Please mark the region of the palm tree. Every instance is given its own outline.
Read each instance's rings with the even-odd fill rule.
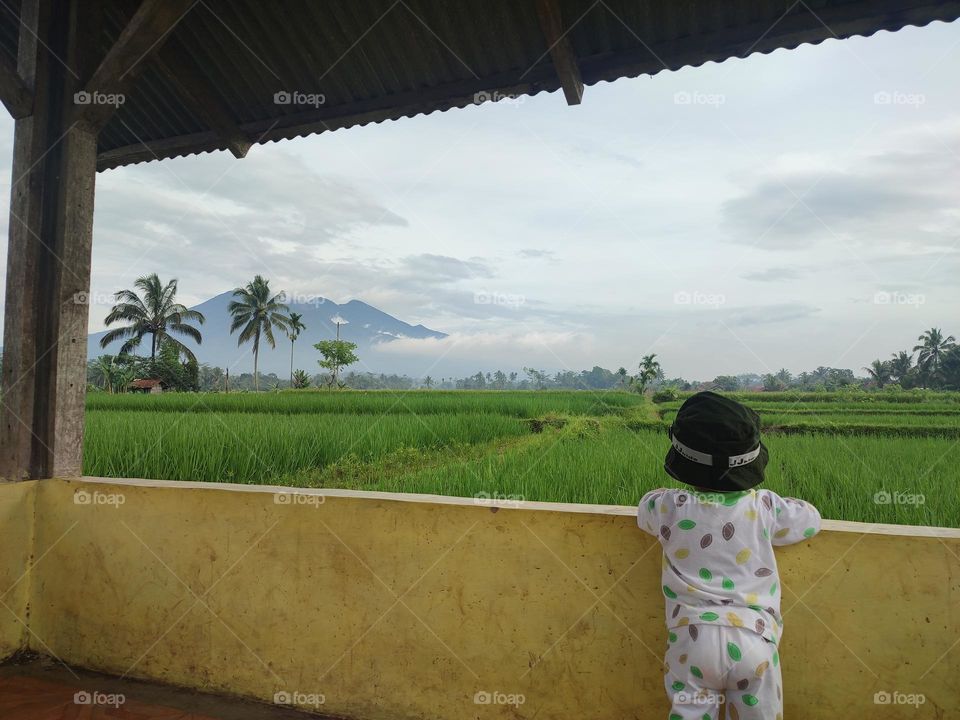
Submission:
[[[302,321],[302,314],[291,312],[289,316],[289,325],[287,333],[291,341],[291,387],[293,387],[294,373],[293,367],[294,361],[294,342],[298,339],[299,335],[306,327]]]
[[[888,361],[891,376],[896,382],[901,383],[907,378],[913,367],[913,355],[904,351],[899,351],[901,352],[892,354],[892,360]]]
[[[876,359],[871,364],[871,366],[862,368],[868,372],[868,376],[876,383],[879,388],[882,388],[891,377],[890,368],[890,364],[886,362]]]
[[[253,340],[254,374],[255,390],[259,390],[258,375],[258,357],[261,337],[265,337],[271,348],[275,348],[274,327],[289,332],[288,306],[280,301],[286,296],[283,292],[272,295],[269,286],[269,281],[258,275],[243,288],[236,288],[233,293],[234,300],[229,303],[228,310],[232,318],[230,330],[231,334],[242,328],[238,340],[238,346]]]
[[[114,381],[118,373],[118,369],[114,362],[113,356],[107,355],[101,355],[92,363],[91,370],[94,382],[99,382],[102,389],[111,394],[114,392]]]
[[[191,361],[196,361],[193,351],[171,335],[171,333],[188,337],[201,344],[202,338],[200,331],[191,324],[192,320],[202,325],[205,321],[203,314],[175,302],[177,280],[173,279],[163,286],[156,273],[136,279],[133,287],[142,292],[142,296],[134,290],[122,290],[114,294],[116,302],[104,321],[107,326],[117,322],[127,322],[127,326],[108,331],[100,341],[100,347],[105,348],[117,339],[125,339],[119,354],[128,354],[140,345],[145,335],[151,335],[151,360],[155,359],[158,347],[163,343],[168,343],[177,349],[179,354]]]
[[[653,380],[663,378],[663,372],[659,363],[656,359],[656,354],[650,354],[643,357],[639,365],[639,374],[634,380],[634,384],[640,393],[644,392],[648,384]]]
[[[956,346],[954,336],[949,336],[945,338],[939,328],[932,328],[917,337],[921,344],[916,345],[912,350],[919,351],[917,365],[928,378],[935,377],[939,372],[943,358]]]

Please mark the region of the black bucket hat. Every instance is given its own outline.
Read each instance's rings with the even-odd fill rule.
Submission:
[[[740,403],[712,392],[700,392],[687,399],[681,407],[669,431],[671,446],[665,459],[664,468],[669,475],[683,483],[716,491],[729,491],[746,490],[762,483],[769,452],[760,439],[760,419],[757,413]]]

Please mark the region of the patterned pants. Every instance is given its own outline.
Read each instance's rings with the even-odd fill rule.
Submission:
[[[781,673],[776,646],[750,630],[719,625],[691,625],[671,632],[665,660],[665,687],[672,706],[668,720],[719,720],[721,708],[726,705],[726,720],[782,720],[782,704]]]

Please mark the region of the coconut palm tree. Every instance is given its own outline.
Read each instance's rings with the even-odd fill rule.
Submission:
[[[274,328],[289,332],[289,307],[281,301],[286,296],[283,292],[271,294],[268,280],[257,274],[254,279],[243,288],[236,288],[233,293],[233,299],[227,308],[232,318],[230,333],[240,330],[238,345],[253,341],[254,373],[255,390],[259,390],[258,375],[258,358],[261,338],[266,338],[271,348],[275,348]]]
[[[912,349],[918,352],[917,365],[928,378],[934,378],[938,375],[943,359],[952,348],[956,347],[954,335],[944,337],[939,328],[931,328],[917,338],[921,342]]]
[[[881,388],[891,379],[890,367],[889,363],[876,359],[871,364],[871,366],[862,368],[868,372],[868,376]]]
[[[888,361],[891,376],[896,382],[901,383],[907,378],[913,368],[913,355],[905,351],[899,351],[901,352],[892,354],[892,360]]]
[[[177,349],[179,354],[191,361],[196,361],[193,351],[173,336],[174,334],[190,338],[200,345],[202,341],[201,333],[191,322],[202,325],[205,321],[203,314],[175,302],[178,280],[172,279],[164,286],[155,273],[137,279],[134,283],[135,290],[127,289],[114,293],[116,303],[104,320],[107,326],[120,322],[129,323],[124,327],[117,328],[106,333],[100,341],[100,345],[103,349],[116,340],[124,339],[119,354],[128,354],[140,345],[145,335],[151,335],[151,360],[155,359],[157,350],[162,343],[168,343]]]
[[[289,316],[289,325],[287,333],[291,343],[291,360],[290,364],[291,372],[291,387],[294,387],[294,372],[293,368],[294,362],[294,342],[298,339],[299,335],[306,327],[302,321],[302,314],[291,312]]]

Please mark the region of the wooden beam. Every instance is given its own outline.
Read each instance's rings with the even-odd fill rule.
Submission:
[[[564,29],[558,0],[537,0],[537,11],[539,22],[568,105],[577,105],[581,103],[584,87],[574,50],[568,35],[569,31]]]
[[[89,54],[85,0],[22,0],[18,67],[35,89],[35,107],[32,115],[16,121],[12,170],[2,377],[2,404],[0,408],[0,480],[73,476],[81,474],[86,378],[86,346],[97,141],[95,134],[70,122],[72,95],[80,88],[78,77]]]
[[[174,41],[170,41],[162,54],[157,55],[154,61],[157,68],[174,86],[193,112],[222,140],[228,150],[237,158],[244,158],[252,145],[251,141],[235,122],[230,111],[216,94],[210,83],[194,62],[188,58],[183,48]]]
[[[175,26],[193,6],[197,0],[142,0],[138,8],[100,64],[85,85],[77,113],[77,119],[95,132],[100,130],[125,100],[125,96],[146,64],[148,58],[166,42]]]
[[[33,109],[33,93],[15,68],[3,58],[0,62],[0,100],[14,119],[20,119],[29,116]]]

